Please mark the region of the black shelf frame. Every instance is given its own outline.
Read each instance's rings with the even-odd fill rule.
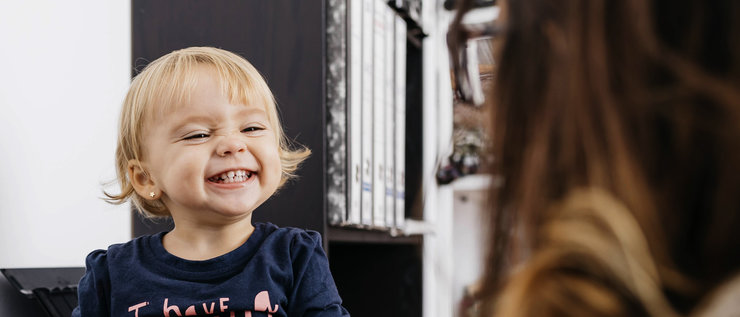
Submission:
[[[394,235],[393,230],[381,229],[374,229],[347,227],[340,227],[330,226],[327,230],[327,235],[329,238],[330,243],[336,242],[349,243],[362,243],[385,244],[398,244],[421,245],[423,242],[423,235],[418,234],[410,235]]]

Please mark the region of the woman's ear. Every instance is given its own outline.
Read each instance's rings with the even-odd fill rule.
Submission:
[[[149,200],[154,200],[158,199],[161,193],[151,175],[145,170],[140,161],[133,159],[128,161],[128,176],[131,183],[138,195],[143,198]]]

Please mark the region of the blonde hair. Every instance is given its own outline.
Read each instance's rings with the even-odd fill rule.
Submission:
[[[274,97],[266,82],[256,69],[245,59],[231,52],[211,47],[191,47],[172,52],[159,58],[150,64],[138,75],[134,78],[123,103],[121,114],[116,154],[117,182],[120,186],[120,194],[105,193],[108,202],[115,204],[122,204],[130,199],[139,212],[146,217],[163,217],[171,215],[166,206],[159,200],[146,200],[136,194],[128,175],[128,161],[143,159],[142,136],[146,123],[158,114],[160,115],[189,98],[189,93],[197,83],[197,68],[205,66],[215,70],[222,89],[232,103],[264,104],[269,121],[272,126],[278,144],[282,173],[279,188],[287,181],[296,177],[294,173],[300,165],[311,153],[305,146],[295,149],[282,130]]]

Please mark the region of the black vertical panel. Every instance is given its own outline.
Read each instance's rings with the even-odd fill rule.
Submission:
[[[354,317],[373,316],[384,316],[388,317],[399,316],[422,316],[422,257],[420,245],[408,244],[343,243],[330,243],[330,268],[343,301],[343,305]]]
[[[324,70],[325,61],[323,55],[324,1],[275,0],[159,1],[133,0],[132,11],[133,76],[149,62],[171,51],[191,46],[212,46],[232,51],[245,57],[263,74],[276,97],[284,129],[289,138],[309,147],[313,153],[298,172],[299,180],[282,188],[279,193],[257,209],[252,217],[254,221],[269,221],[281,226],[292,226],[311,229],[324,233],[325,187],[323,174],[325,158],[324,139]],[[169,226],[166,224],[151,224],[133,216],[135,234],[153,233]]]
[[[405,159],[405,165],[406,177],[405,181],[406,217],[417,219],[423,219],[423,210],[425,199],[426,199],[423,184],[423,166],[419,163],[423,161],[423,100],[423,78],[424,74],[423,65],[423,53],[420,46],[407,42],[406,85],[406,129],[405,142],[406,146]]]

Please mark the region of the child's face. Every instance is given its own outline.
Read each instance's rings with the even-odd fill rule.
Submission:
[[[145,159],[142,163],[156,188],[161,191],[163,201],[176,221],[181,217],[208,222],[238,218],[251,218],[252,211],[272,195],[278,187],[281,175],[281,166],[277,141],[271,124],[268,120],[265,104],[232,104],[220,88],[215,71],[204,67],[199,70],[198,84],[191,93],[190,99],[149,123],[143,138]]]

